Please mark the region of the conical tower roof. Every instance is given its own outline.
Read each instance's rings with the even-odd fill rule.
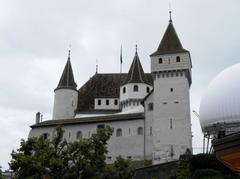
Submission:
[[[125,82],[124,84],[129,83],[148,83],[145,76],[140,60],[138,56],[138,54],[136,50],[134,58],[129,71]]]
[[[55,90],[64,88],[67,89],[72,89],[76,90],[77,84],[75,82],[72,68],[70,58],[70,53],[69,51],[68,59],[64,69],[61,77],[57,87]]]
[[[187,50],[183,48],[181,43],[176,32],[171,19],[171,15],[170,18],[168,26],[166,30],[158,48],[157,51],[150,55],[152,56],[165,54],[176,53],[188,52]]]

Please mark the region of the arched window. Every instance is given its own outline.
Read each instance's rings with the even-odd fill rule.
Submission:
[[[122,136],[122,129],[120,128],[119,127],[116,131],[116,135],[117,137]]]
[[[146,87],[146,92],[149,93],[150,92],[150,88],[148,87]]]
[[[180,62],[180,57],[178,55],[176,58],[176,62]]]
[[[78,139],[82,139],[82,132],[80,131],[78,131],[76,135],[77,140]]]
[[[133,90],[135,92],[139,91],[138,90],[138,85],[134,85]]]
[[[123,87],[123,93],[126,93],[126,87]]]
[[[143,135],[143,127],[138,127],[137,130],[137,135]]]
[[[158,58],[160,59],[158,60],[159,64],[163,63],[163,62],[162,58]]]

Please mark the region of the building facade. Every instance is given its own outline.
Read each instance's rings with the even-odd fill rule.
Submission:
[[[192,140],[190,116],[190,110],[189,89],[191,85],[191,61],[190,52],[184,49],[178,37],[170,17],[168,26],[157,50],[150,56],[151,60],[151,73],[144,73],[137,51],[137,48],[130,68],[128,73],[100,74],[97,73],[92,77],[81,87],[77,91],[77,86],[75,82],[69,54],[67,62],[57,88],[54,90],[55,94],[53,112],[53,119],[41,122],[37,119],[35,124],[31,126],[30,137],[43,135],[50,138],[57,125],[62,125],[65,131],[64,138],[68,141],[72,141],[90,137],[97,129],[108,125],[114,128],[114,132],[108,143],[108,151],[107,160],[110,164],[120,155],[126,158],[138,161],[141,160],[152,160],[154,164],[176,160],[188,149],[192,150]]]

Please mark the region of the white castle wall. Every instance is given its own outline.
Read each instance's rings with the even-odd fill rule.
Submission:
[[[177,160],[181,154],[185,153],[185,152],[188,147],[192,151],[192,138],[190,116],[189,84],[188,78],[189,78],[187,71],[181,71],[181,69],[187,69],[191,72],[191,68],[190,57],[188,53],[183,54],[176,54],[163,56],[153,57],[152,60],[152,69],[155,75],[154,84],[153,100],[154,104],[153,117],[153,146],[154,144],[153,155],[154,163],[163,163],[168,161]],[[170,64],[156,64],[156,59],[161,58],[166,59],[170,58]],[[176,56],[180,55],[181,62],[176,62]]]
[[[146,155],[146,159],[148,160],[152,160],[153,154],[153,112],[154,108],[153,99],[153,92],[146,100],[144,103],[145,119],[145,125],[146,141],[145,149]],[[150,107],[149,109],[149,104],[152,105],[153,103],[153,111]]]
[[[77,107],[78,93],[78,92],[72,89],[58,89],[56,90],[55,91],[54,101],[53,114],[53,119],[66,119],[73,118],[75,115],[75,111]]]
[[[141,105],[141,99],[142,99],[148,94],[147,90],[147,86],[149,89],[149,93],[152,89],[152,86],[144,83],[129,83],[120,87],[120,100],[121,106],[122,111],[127,111],[136,107],[137,106]],[[137,85],[138,87],[138,91],[134,91],[134,86]],[[126,92],[124,94],[123,89],[124,87],[126,90]],[[135,101],[133,100],[136,99]]]
[[[114,132],[112,136],[108,142],[108,151],[107,158],[109,163],[113,162],[116,158],[116,157],[120,155],[126,158],[130,157],[134,160],[143,160],[144,154],[144,135],[137,135],[137,127],[143,127],[144,132],[144,119],[137,119],[139,120],[120,121],[101,123],[84,124],[68,125],[63,127],[65,131],[64,138],[68,141],[72,141],[77,140],[76,135],[78,131],[82,131],[83,138],[89,138],[92,134],[96,132],[97,126],[102,124],[110,126],[114,128]],[[51,138],[54,128],[55,127],[44,127],[42,128],[35,128],[31,130],[29,134],[29,138],[32,137],[38,137],[44,133],[48,133]],[[116,131],[118,128],[122,128],[122,136],[116,137]],[[151,153],[147,153],[146,155],[151,156]],[[150,140],[151,136],[146,139]]]
[[[152,72],[165,71],[172,70],[189,69],[191,66],[191,62],[189,53],[175,53],[177,54],[160,55],[152,57],[151,58],[151,70]],[[176,57],[179,56],[181,61],[180,62],[176,62]],[[163,62],[162,64],[159,64],[159,58],[162,58]]]

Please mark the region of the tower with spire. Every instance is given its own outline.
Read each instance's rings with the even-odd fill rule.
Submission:
[[[57,87],[54,91],[55,94],[54,99],[53,115],[53,119],[67,119],[75,117],[75,111],[77,107],[78,93],[76,87],[77,89],[77,85],[75,82],[72,68],[70,58],[70,51],[69,49],[67,62],[66,64],[59,82]]]
[[[130,110],[139,106],[141,107],[141,102],[144,97],[149,93],[152,88],[152,87],[148,82],[147,80],[140,61],[137,50],[137,46],[136,44],[136,49],[134,57],[131,66],[127,75],[126,79],[120,88],[120,107],[122,111],[125,111]]]
[[[190,52],[183,47],[174,28],[170,11],[170,18],[168,26],[157,50],[151,55],[151,71],[154,81],[153,85],[154,91],[152,94],[152,102],[154,105],[154,109],[152,112],[153,140],[153,163],[162,163],[168,161],[177,160],[181,154],[183,154],[188,149],[192,150],[192,136],[191,132],[190,109],[189,91],[191,84],[191,61]]]

